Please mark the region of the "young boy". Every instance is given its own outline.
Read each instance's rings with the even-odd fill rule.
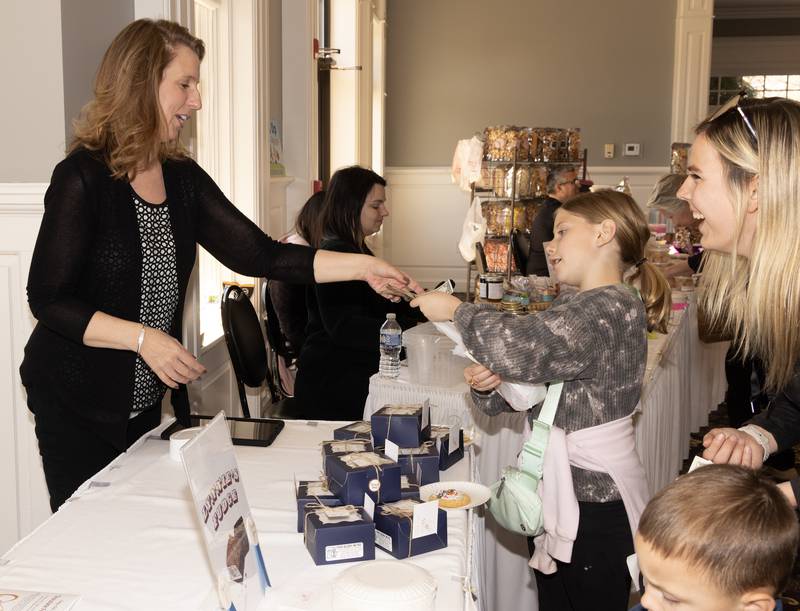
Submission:
[[[769,611],[782,608],[775,599],[785,587],[792,570],[798,546],[798,521],[787,500],[774,484],[760,479],[755,471],[728,465],[708,465],[681,477],[658,493],[648,504],[641,518],[635,540],[635,546],[645,586],[640,605],[634,609],[697,611]]]

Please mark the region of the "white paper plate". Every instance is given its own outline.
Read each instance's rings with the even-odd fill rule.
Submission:
[[[372,611],[379,609],[386,611],[406,611],[410,609],[422,611],[432,611],[435,605],[436,581],[428,571],[412,563],[396,560],[376,560],[357,564],[341,573],[333,583],[333,611]]]
[[[491,493],[489,488],[483,485],[477,483],[464,481],[440,481],[420,487],[420,499],[424,502],[441,491],[449,489],[454,489],[467,494],[470,498],[470,503],[461,507],[456,508],[440,507],[446,510],[456,510],[473,508],[482,505],[488,501]]]

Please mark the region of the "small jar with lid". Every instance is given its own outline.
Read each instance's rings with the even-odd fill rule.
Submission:
[[[504,293],[503,280],[502,274],[492,273],[486,273],[479,276],[479,295],[481,300],[493,302],[501,301]]]

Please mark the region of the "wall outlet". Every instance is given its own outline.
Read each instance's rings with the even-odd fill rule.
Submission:
[[[612,144],[605,144],[604,147],[604,158],[606,159],[610,159],[614,158],[615,152],[615,146],[612,142]]]
[[[627,157],[636,157],[640,156],[641,152],[641,145],[638,143],[624,143],[623,155]]]

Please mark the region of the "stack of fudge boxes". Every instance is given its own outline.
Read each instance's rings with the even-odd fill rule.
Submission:
[[[464,457],[463,430],[431,425],[428,401],[414,405],[387,405],[373,414],[370,422],[359,421],[334,430],[334,440],[322,442],[324,479],[316,481],[300,481],[297,488],[298,532],[304,532],[305,545],[317,565],[374,559],[376,545],[400,560],[447,546],[447,514],[438,505],[438,500],[427,503],[419,495],[419,486],[439,481],[439,472],[448,468]]]

